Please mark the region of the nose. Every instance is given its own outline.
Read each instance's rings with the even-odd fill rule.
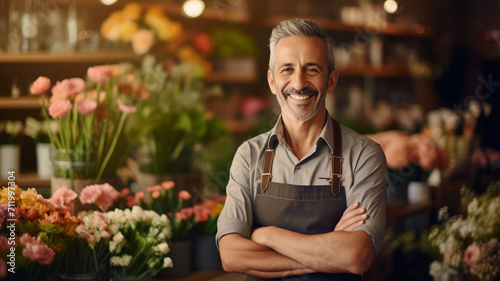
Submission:
[[[292,79],[291,84],[292,87],[297,90],[301,90],[305,88],[307,83],[305,76],[305,72],[300,69],[299,69],[295,71],[291,79]]]

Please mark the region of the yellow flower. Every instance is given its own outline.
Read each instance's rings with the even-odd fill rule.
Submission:
[[[137,21],[140,19],[142,10],[140,4],[132,2],[125,5],[122,11],[123,11],[123,16],[127,19]]]
[[[152,31],[144,29],[139,29],[134,35],[132,39],[132,47],[135,53],[141,55],[145,54],[146,53],[150,50],[154,43],[154,34]]]
[[[169,41],[178,38],[182,33],[182,25],[178,22],[161,22],[159,26],[156,29],[159,38],[164,41]]]
[[[131,42],[134,35],[137,31],[139,27],[138,28],[138,24],[134,21],[130,20],[126,20],[121,23],[119,27],[120,31],[120,39],[125,42]]]
[[[104,38],[115,42],[119,40],[120,38],[120,24],[119,24],[115,21],[109,20],[104,21],[101,27],[100,31]]]

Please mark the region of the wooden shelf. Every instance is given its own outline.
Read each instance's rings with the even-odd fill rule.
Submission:
[[[391,23],[387,23],[386,25],[382,26],[358,25],[349,25],[337,20],[326,18],[314,18],[308,18],[320,24],[326,29],[332,31],[357,32],[361,32],[378,34],[399,36],[403,36],[425,38],[430,38],[434,37],[434,32],[431,28],[416,24],[412,27],[403,26]],[[263,20],[262,24],[267,27],[274,27],[281,21],[291,18],[288,16],[274,16]]]
[[[241,133],[248,132],[254,124],[254,122],[246,120],[222,120],[222,122],[226,127],[228,131],[235,133]]]
[[[3,96],[5,97],[0,97],[0,109],[36,109],[41,108],[40,99],[39,97],[23,97],[15,98],[7,97]]]
[[[410,72],[408,67],[393,65],[387,65],[377,66],[365,65],[363,66],[344,66],[336,68],[340,77],[345,76],[352,77],[363,76],[367,76],[385,78],[391,78],[408,77],[410,76]]]
[[[135,54],[131,52],[107,52],[85,53],[78,53],[80,52],[61,54],[56,54],[48,52],[37,52],[35,53],[0,53],[0,63],[101,63],[103,64],[117,62],[126,60],[137,61],[141,61],[141,56]]]
[[[252,83],[257,81],[257,75],[254,73],[245,74],[231,73],[210,73],[205,79],[206,82],[219,83]]]
[[[16,173],[15,176],[15,183],[22,188],[25,189],[29,188],[34,187],[38,190],[40,189],[44,192],[47,187],[49,187],[49,193],[50,191],[50,179],[40,179],[37,174],[36,172],[32,173]],[[0,179],[0,183],[3,187],[8,185],[8,180],[6,179]]]

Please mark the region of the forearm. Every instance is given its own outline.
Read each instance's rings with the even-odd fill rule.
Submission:
[[[219,245],[222,263],[225,271],[241,273],[256,276],[262,278],[277,278],[286,276],[297,275],[316,272],[315,271],[301,264],[296,261],[277,252],[265,246],[245,238],[237,234],[230,234],[221,238]]]
[[[335,273],[349,273],[360,274],[366,271],[370,265],[374,255],[373,245],[368,235],[364,232],[358,231],[352,232],[338,231],[314,235],[306,235],[275,227],[265,227],[257,230],[261,233],[256,233],[251,237],[258,243],[268,247],[285,256],[297,261],[305,266],[320,272]]]

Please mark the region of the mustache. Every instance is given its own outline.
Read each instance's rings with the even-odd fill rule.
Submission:
[[[307,87],[300,90],[294,89],[296,88],[287,89],[283,90],[283,93],[287,95],[292,94],[312,94],[317,95],[319,92],[316,90]]]

